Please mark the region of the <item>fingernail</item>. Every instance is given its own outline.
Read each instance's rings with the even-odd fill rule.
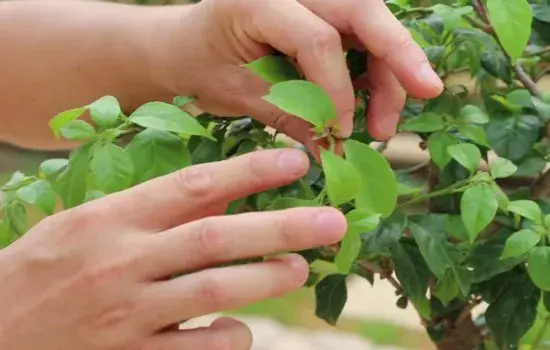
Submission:
[[[307,159],[306,155],[302,151],[294,149],[290,149],[283,151],[278,160],[278,165],[280,169],[286,172],[297,173],[302,173],[306,167],[307,163]]]
[[[309,266],[303,257],[297,254],[291,254],[280,257],[282,258],[279,259],[283,261],[289,265],[294,272],[295,280],[298,285],[302,285],[306,281],[309,274]]]
[[[417,74],[417,79],[422,83],[428,84],[438,88],[443,88],[443,83],[437,74],[433,69],[430,64],[429,61],[425,61],[421,66]]]
[[[337,134],[336,136],[340,138],[349,138],[352,132],[353,127],[354,113],[355,112],[348,112],[344,117],[339,123],[339,130],[337,130]]]
[[[347,229],[347,223],[344,215],[340,212],[334,209],[329,209],[327,208],[317,215],[315,222],[320,244],[330,244],[338,242],[345,234]]]

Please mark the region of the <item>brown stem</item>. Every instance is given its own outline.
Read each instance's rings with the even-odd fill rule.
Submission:
[[[473,300],[463,309],[459,315],[456,320],[456,324],[459,324],[466,320],[469,317],[471,317],[471,313],[473,309],[479,305],[482,301],[482,300],[483,299],[480,298]]]
[[[399,283],[392,275],[388,273],[378,266],[367,261],[361,261],[357,263],[365,269],[372,272],[379,274],[383,279],[387,279],[390,283],[395,288],[397,293],[400,294],[404,291],[402,287]]]

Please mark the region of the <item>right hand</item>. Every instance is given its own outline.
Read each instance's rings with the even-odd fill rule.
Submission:
[[[307,158],[301,151],[289,149],[256,152],[221,162],[194,166],[46,218],[19,240],[0,252],[0,350],[158,350],[207,349],[247,350],[251,345],[250,331],[238,321],[222,319],[206,329],[180,330],[168,327],[181,321],[210,313],[237,308],[263,299],[276,297],[302,286],[308,275],[308,265],[299,255],[291,255],[259,263],[227,267],[214,267],[222,263],[286,251],[294,251],[339,242],[346,230],[345,217],[334,208],[299,208],[273,212],[248,213],[229,216],[211,216],[222,214],[228,202],[254,193],[290,183],[303,176],[308,168]]]

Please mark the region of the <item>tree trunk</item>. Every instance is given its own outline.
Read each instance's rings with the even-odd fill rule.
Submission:
[[[480,329],[473,322],[471,315],[466,316],[468,317],[463,318],[460,322],[448,327],[445,331],[443,338],[438,342],[436,344],[438,350],[477,350],[482,342],[482,337]]]

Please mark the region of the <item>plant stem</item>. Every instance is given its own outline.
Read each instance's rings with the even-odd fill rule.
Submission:
[[[541,328],[537,334],[535,339],[532,345],[533,350],[535,350],[539,349],[544,339],[544,336],[548,327],[550,324],[550,316],[547,316],[545,319],[543,324]]]
[[[469,181],[469,178],[458,182],[444,189],[428,193],[414,198],[399,205],[398,208],[402,208],[406,206],[424,201],[432,198],[441,196],[453,193],[460,189],[464,185]]]

